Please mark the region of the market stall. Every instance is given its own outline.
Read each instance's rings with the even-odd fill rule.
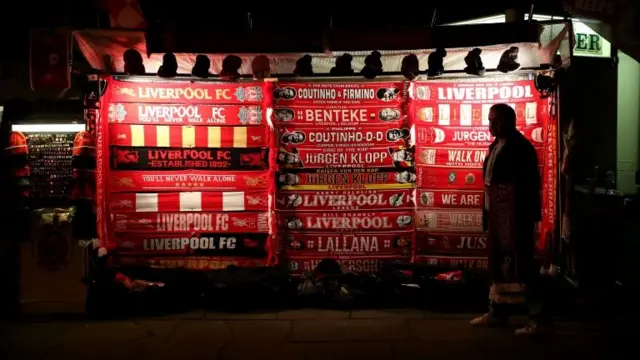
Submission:
[[[248,80],[225,73],[227,60],[233,57],[240,73],[253,71],[255,55],[232,56],[210,55],[206,77],[156,76],[148,72],[162,72],[158,55],[144,60],[145,75],[96,75],[92,85],[98,101],[87,110],[87,122],[97,141],[96,188],[99,254],[112,254],[110,265],[119,267],[182,268],[194,270],[223,269],[230,265],[252,267],[286,262],[291,273],[297,276],[313,270],[322,259],[336,259],[347,272],[377,272],[387,262],[395,261],[424,263],[454,268],[486,269],[486,236],[482,231],[481,210],[482,164],[492,138],[486,129],[488,109],[494,103],[507,103],[516,110],[519,128],[537,149],[543,180],[544,221],[539,230],[538,249],[545,250],[555,235],[558,148],[557,119],[558,98],[554,93],[553,70],[562,64],[549,64],[566,37],[567,28],[558,21],[539,31],[550,39],[533,41],[432,50],[339,53],[336,58],[320,54],[270,54],[267,58],[273,79]],[[75,37],[88,60],[96,68],[114,65],[120,73],[127,65],[119,58],[126,48],[105,42],[116,33],[100,37],[97,32],[78,32]],[[178,73],[186,71],[201,54],[175,54]],[[145,46],[139,33],[130,32],[127,47],[133,49]],[[372,77],[366,68],[373,56],[380,59]],[[413,61],[416,69],[413,76],[404,66]],[[103,49],[109,64],[96,56]],[[210,69],[220,73],[224,81],[208,73]]]

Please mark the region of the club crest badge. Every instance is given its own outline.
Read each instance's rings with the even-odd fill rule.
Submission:
[[[427,206],[433,206],[434,204],[434,193],[432,192],[423,192],[420,197],[420,198],[422,205]]]
[[[124,105],[122,104],[109,104],[108,114],[109,120],[109,122],[114,122],[119,123],[124,121],[126,117],[127,113]]]
[[[293,260],[289,261],[289,270],[294,272],[298,270],[299,268],[299,264],[295,261],[291,261]]]
[[[465,180],[466,184],[471,184],[475,183],[475,175],[471,173],[470,173],[465,176]]]
[[[244,102],[245,101],[260,101],[263,99],[262,90],[260,87],[256,86],[250,87],[240,87],[236,89],[235,94],[236,98],[240,101]]]
[[[442,242],[444,248],[448,250],[452,249],[451,248],[450,242],[448,236],[444,236]]]

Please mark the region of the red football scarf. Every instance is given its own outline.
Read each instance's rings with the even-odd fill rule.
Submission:
[[[420,189],[416,189],[416,202],[418,208],[482,208],[483,200],[483,191],[479,190],[434,190],[430,189],[426,190]]]
[[[418,254],[451,253],[460,255],[477,254],[487,255],[488,244],[487,235],[484,233],[436,233],[419,231],[416,235],[416,250]]]
[[[479,148],[473,149],[463,148],[426,148],[418,147],[416,150],[416,162],[420,165],[427,165],[431,167],[444,167],[467,168],[477,169],[483,166],[484,159],[487,154],[488,150],[487,148]]]
[[[373,256],[360,256],[354,257],[341,258],[336,260],[346,272],[367,273],[378,273],[382,268],[384,262],[402,259],[404,257],[390,257],[384,258]],[[292,256],[288,258],[290,274],[295,275],[301,275],[307,272],[314,271],[320,262],[324,257]]]
[[[175,149],[140,147],[120,147],[112,146],[110,150],[111,156],[111,169],[116,170],[242,170],[260,170],[268,168],[268,148],[247,148],[243,149],[221,148],[216,149],[210,148]]]
[[[400,128],[396,126],[382,125],[374,126],[335,126],[320,128],[297,126],[279,126],[277,133],[279,143],[283,146],[288,148],[305,147],[330,148],[378,147],[399,145],[400,146],[405,146],[407,141],[410,137],[410,130],[406,128]]]
[[[321,231],[325,230],[338,231],[382,231],[411,229],[413,225],[413,211],[408,210],[404,211],[338,212],[319,213],[321,212],[303,213],[299,213],[294,211],[278,212],[278,223],[282,229],[310,231]]]
[[[528,125],[543,124],[542,120],[547,110],[539,101],[538,94],[532,80],[521,80],[523,81],[500,82],[470,82],[462,81],[440,82],[413,82],[413,98],[410,111],[414,114],[413,119],[416,126],[434,125],[449,126],[464,126],[469,127],[488,126],[489,111],[493,104],[500,102],[509,104],[515,111],[517,125]]]
[[[424,166],[416,166],[416,187],[429,189],[476,190],[480,190],[484,188],[482,168],[471,168],[467,169],[461,168],[439,168]]]
[[[357,234],[352,234],[324,232],[316,233],[289,232],[285,235],[281,235],[281,243],[289,256],[314,256],[318,257],[327,256],[361,256],[365,255],[382,257],[389,256],[405,256],[409,254],[411,250],[411,241],[413,237],[413,231],[400,231],[396,232],[369,232]]]
[[[196,233],[180,233],[168,235],[162,234],[116,234],[114,238],[118,248],[118,253],[128,255],[157,255],[230,256],[267,257],[266,248],[269,234],[221,234],[202,232]]]
[[[241,267],[258,267],[267,265],[267,259],[259,259],[236,257],[188,256],[152,256],[141,256],[135,255],[131,256],[123,255],[118,255],[113,257],[111,264],[115,266],[126,267],[144,267],[173,269],[178,268],[189,270],[207,271],[225,269],[230,266]]]
[[[285,190],[351,190],[362,189],[373,190],[396,189],[412,189],[416,180],[416,176],[412,169],[399,170],[372,168],[365,169],[290,169],[284,170],[276,175],[276,183],[279,188]]]
[[[113,214],[113,227],[115,232],[173,233],[196,232],[237,233],[269,233],[269,212],[245,213],[231,213],[183,212],[181,213],[119,213]]]
[[[274,122],[281,126],[300,126],[320,128],[324,128],[330,126],[361,126],[365,127],[382,125],[398,127],[403,125],[406,118],[401,105],[394,104],[390,104],[385,106],[358,106],[340,107],[314,106],[310,105],[304,106],[279,106],[274,109],[273,114],[273,118]]]
[[[414,156],[412,148],[398,147],[375,147],[363,149],[355,148],[337,148],[333,149],[317,148],[311,148],[281,147],[278,154],[278,163],[282,169],[311,168],[382,168],[386,167],[397,168],[407,168],[412,166],[414,162]]]
[[[417,146],[426,147],[439,146],[449,148],[463,147],[464,148],[488,148],[494,139],[491,135],[488,126],[475,127],[455,126],[437,126],[416,126],[415,143]],[[544,145],[543,128],[541,125],[520,125],[517,129],[536,146],[540,146]]]
[[[281,210],[314,211],[350,211],[354,210],[413,209],[414,205],[413,200],[413,191],[408,190],[347,190],[325,191],[279,191],[276,196],[276,209]]]
[[[147,83],[115,80],[111,78],[109,89],[111,91],[110,98],[111,103],[148,103],[163,104],[170,103],[209,104],[213,103],[232,104],[260,104],[264,97],[262,86],[254,83],[246,85],[240,83],[180,82]]]
[[[493,282],[510,283],[517,281],[517,271],[515,255],[516,233],[514,213],[515,205],[514,188],[512,184],[492,184],[489,188],[489,198],[491,211],[489,213],[489,238],[492,245],[493,261],[500,266],[500,276],[496,278],[497,274],[492,271]]]
[[[231,127],[209,126],[178,126],[109,124],[110,145],[128,147],[155,147],[178,148],[251,148],[268,146],[265,130],[261,127],[255,127],[235,126]]]
[[[110,178],[109,185],[110,190],[114,192],[145,191],[174,191],[181,190],[222,191],[267,189],[270,183],[268,170],[260,171],[243,171],[215,172],[192,170],[184,170],[180,171],[122,171],[114,172]]]
[[[226,212],[245,211],[265,211],[269,209],[268,195],[263,189],[249,192],[173,192],[151,193],[115,193],[110,196],[109,205],[111,210],[118,213],[127,212],[149,213],[162,212],[185,212],[194,211],[213,212],[222,211]]]
[[[192,104],[188,105],[174,104],[147,104],[125,103],[114,103],[109,105],[109,123],[134,124],[159,125],[225,126],[258,126],[266,124],[266,111],[259,106],[221,105],[212,106],[208,104]]]
[[[405,82],[391,82],[365,83],[361,82],[347,83],[295,82],[293,83],[279,83],[277,88],[274,91],[274,102],[277,107],[294,105],[299,106],[314,106],[323,105],[325,109],[329,105],[371,106],[390,105],[396,105],[404,102],[403,91],[405,87]]]
[[[433,210],[419,210],[415,211],[416,229],[433,232],[433,231],[456,232],[471,232],[475,233],[482,232],[482,209],[446,210],[435,209]]]
[[[416,262],[421,263],[425,263],[434,266],[453,268],[460,268],[476,270],[487,270],[488,266],[488,261],[486,257],[458,256],[432,255],[418,255],[416,258]]]

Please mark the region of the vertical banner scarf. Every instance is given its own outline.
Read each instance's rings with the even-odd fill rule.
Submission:
[[[535,147],[539,157],[540,172],[545,175],[545,182],[557,172],[547,158],[553,149],[550,144],[553,133],[550,125],[548,100],[540,98],[533,81],[525,79],[515,80],[495,79],[415,82],[411,83],[409,110],[413,137],[411,145],[415,145],[416,197],[416,259],[435,265],[454,265],[476,268],[485,268],[488,263],[479,256],[488,255],[489,235],[482,232],[483,175],[482,166],[493,138],[489,130],[489,113],[492,105],[505,102],[515,110],[517,128]],[[551,197],[554,186],[549,179],[549,185],[544,188],[545,197]],[[545,213],[552,213],[550,204]],[[552,199],[545,199],[549,205]]]
[[[514,213],[515,205],[514,188],[512,184],[490,184],[489,192],[489,233],[490,250],[493,254],[489,265],[493,283],[490,289],[490,299],[498,303],[524,303],[524,297],[525,285],[519,282],[518,265],[518,257],[516,251],[517,234]]]
[[[413,222],[415,174],[413,170],[414,152],[410,146],[411,132],[407,125],[404,104],[405,82],[319,82],[279,83],[274,92],[274,119],[278,146],[276,159],[279,170],[276,179],[278,190],[275,196],[281,249],[285,252],[292,274],[299,274],[313,270],[322,258],[337,258],[345,270],[360,272],[374,272],[380,269],[382,260],[392,260],[410,257],[414,234]]]

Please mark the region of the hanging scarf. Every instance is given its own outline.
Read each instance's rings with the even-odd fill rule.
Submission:
[[[495,146],[489,155],[488,159],[484,178],[485,190],[485,210],[489,210],[489,188],[493,172],[493,167],[496,159],[498,155],[504,146],[505,142],[497,142]]]
[[[516,247],[517,236],[514,212],[515,204],[513,184],[491,184],[489,188],[490,211],[489,216],[489,233],[492,255],[491,263],[493,282],[490,292],[489,298],[497,303],[523,303],[525,286],[518,281]]]

